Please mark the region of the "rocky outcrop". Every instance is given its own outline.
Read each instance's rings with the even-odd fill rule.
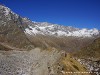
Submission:
[[[96,59],[97,60],[93,59],[93,61],[91,57],[90,59],[77,59],[78,62],[80,62],[80,64],[85,65],[88,70],[93,74],[99,75],[100,73],[100,60]]]

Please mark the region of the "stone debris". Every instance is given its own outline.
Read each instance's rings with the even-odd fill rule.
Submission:
[[[54,63],[55,64],[57,61],[58,60],[59,60],[61,56],[61,52],[60,52],[56,50],[50,51],[45,51],[47,50],[42,51],[38,48],[32,50],[30,51],[6,51],[8,52],[4,51],[0,51],[0,75],[50,75],[50,73],[53,75],[54,72],[52,67]],[[49,69],[48,67],[49,65]]]

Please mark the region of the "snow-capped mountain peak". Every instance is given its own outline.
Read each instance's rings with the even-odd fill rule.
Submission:
[[[1,4],[0,5],[0,13],[4,15],[7,19],[7,20],[11,20],[13,14],[14,16],[13,17],[17,19],[19,16],[20,15],[18,15],[12,11],[10,11],[12,10],[7,7]]]
[[[63,26],[55,24],[53,24],[45,22],[39,23],[41,22],[36,22],[34,23],[32,24],[34,25],[29,25],[29,28],[27,28],[26,27],[25,32],[31,35],[41,34],[44,35],[60,36],[64,36],[69,37],[67,36],[81,37],[90,37],[95,36],[100,34],[98,33],[100,33],[98,29],[94,28],[95,29],[88,29],[84,28],[82,29],[76,28],[69,26]]]
[[[0,5],[0,10],[3,10],[5,15],[8,15],[11,10],[9,8],[4,6],[5,5]]]
[[[46,22],[36,22],[32,21],[28,18],[25,17],[23,18],[12,11],[11,12],[11,8],[10,10],[9,8],[5,6],[0,4],[0,16],[3,20],[1,23],[4,25],[6,25],[6,22],[10,20],[14,21],[15,22],[16,22],[19,27],[23,27],[23,30],[26,30],[24,32],[27,34],[34,35],[38,34],[45,35],[55,36],[59,37],[64,36],[69,37],[67,36],[82,37],[91,37],[96,36],[100,34],[100,31],[99,30],[94,28],[95,29],[87,29],[85,28],[81,29],[69,26],[66,26],[55,24],[50,23]]]

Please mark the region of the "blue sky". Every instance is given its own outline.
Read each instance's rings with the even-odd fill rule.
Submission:
[[[0,0],[1,4],[2,3],[11,9],[16,13],[22,16],[27,17],[34,21],[41,22],[47,22],[59,24],[67,26],[71,26],[81,28],[96,28],[100,29],[100,0]]]

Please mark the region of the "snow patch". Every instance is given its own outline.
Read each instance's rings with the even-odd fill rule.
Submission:
[[[94,35],[98,35],[99,33],[99,32],[96,28],[88,30],[89,29],[84,28],[80,30],[70,31],[65,32],[67,31],[63,31],[60,29],[54,31],[55,27],[54,25],[47,25],[43,26],[45,25],[42,25],[38,26],[40,25],[35,25],[35,27],[30,26],[28,27],[32,29],[31,30],[27,30],[26,28],[27,34],[28,32],[31,36],[34,32],[34,34],[38,34],[49,35],[55,35],[56,34],[58,36],[69,36],[82,37],[92,37]],[[43,22],[42,24],[44,24]]]

